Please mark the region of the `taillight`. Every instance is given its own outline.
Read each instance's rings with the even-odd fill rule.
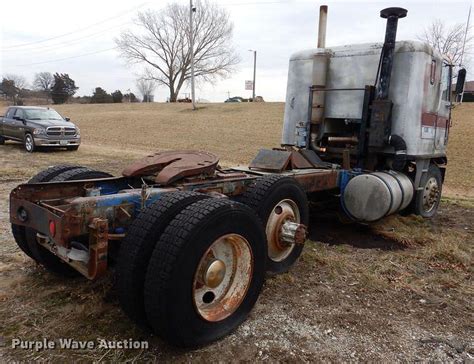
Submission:
[[[51,220],[50,219],[49,226],[49,230],[51,237],[54,237],[56,233],[56,225],[55,221]]]

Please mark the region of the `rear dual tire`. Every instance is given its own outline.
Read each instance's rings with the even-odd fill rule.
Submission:
[[[190,205],[178,214],[170,223],[156,244],[148,266],[144,287],[145,307],[148,320],[154,331],[173,345],[185,347],[201,346],[216,340],[230,333],[244,321],[253,307],[260,293],[264,280],[266,248],[264,231],[255,214],[247,207],[233,201],[212,198],[199,201]]]
[[[167,193],[139,214],[131,226],[122,244],[117,269],[117,285],[121,305],[126,314],[142,327],[150,328],[168,342],[177,346],[192,347],[206,344],[226,335],[236,328],[247,316],[257,299],[263,284],[266,253],[265,235],[257,216],[251,209],[234,201],[213,198],[209,196],[190,192]]]
[[[184,208],[193,203],[210,197],[206,195],[190,192],[175,192],[164,194],[161,198],[140,212],[129,227],[126,237],[121,243],[118,260],[116,282],[121,307],[128,317],[140,326],[145,328],[149,327],[145,313],[143,289],[146,273],[150,258],[159,239],[168,225]]]

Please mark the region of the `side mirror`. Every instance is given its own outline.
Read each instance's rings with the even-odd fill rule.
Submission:
[[[68,121],[69,123],[70,119],[69,117],[65,117],[65,119],[64,117],[65,121]]]
[[[458,71],[457,81],[456,83],[455,94],[458,95],[459,95],[463,93],[466,75],[466,69],[463,68]]]

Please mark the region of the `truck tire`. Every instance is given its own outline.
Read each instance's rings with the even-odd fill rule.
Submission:
[[[429,167],[428,172],[421,178],[420,185],[423,189],[416,192],[414,204],[414,213],[425,218],[430,218],[434,216],[438,209],[441,198],[442,186],[442,177],[441,172],[438,166],[432,163]]]
[[[24,139],[24,144],[25,150],[29,153],[33,153],[36,149],[33,136],[29,133],[26,133]]]
[[[27,245],[33,257],[37,262],[45,267],[49,271],[60,276],[73,277],[80,275],[77,271],[67,264],[62,261],[61,259],[39,244],[36,239],[37,231],[27,227],[25,230],[25,234]],[[53,182],[79,180],[79,179],[83,180],[107,177],[111,177],[111,175],[107,173],[93,170],[85,167],[74,167],[74,168],[66,170],[52,178],[47,182]]]
[[[50,167],[40,172],[30,179],[27,183],[37,183],[46,182],[63,172],[70,169],[79,168],[79,166],[65,165],[59,165]],[[31,258],[35,259],[32,254],[30,250],[26,241],[25,230],[23,226],[12,224],[11,226],[12,230],[12,234],[19,248],[27,255]]]
[[[228,334],[244,321],[255,304],[263,285],[265,270],[266,246],[265,234],[256,214],[246,206],[234,201],[211,198],[202,200],[190,205],[180,212],[170,223],[155,246],[147,271],[144,289],[146,313],[150,324],[156,333],[174,346],[195,347],[212,342]]]
[[[86,167],[82,167],[69,170],[65,171],[59,174],[48,182],[60,182],[78,180],[84,180],[100,178],[114,177],[107,172],[96,171]]]
[[[4,145],[6,140],[4,137],[0,135],[0,145]]]
[[[254,210],[260,218],[262,222],[266,233],[268,250],[267,271],[274,273],[282,273],[287,271],[296,261],[301,254],[305,242],[296,244],[295,243],[289,244],[281,240],[280,236],[280,232],[284,222],[288,220],[301,224],[307,227],[309,219],[309,211],[308,200],[305,192],[296,180],[290,177],[278,175],[271,175],[259,178],[251,184],[240,198],[240,201]],[[279,217],[283,211],[288,218],[282,219]]]
[[[81,168],[82,167],[78,166],[63,164],[65,165],[58,165],[50,167],[42,171],[31,178],[28,182],[29,183],[37,183],[48,182],[53,178],[62,173],[66,171],[74,169]]]
[[[79,148],[79,146],[71,146],[66,148],[68,149],[66,150],[71,151],[77,151]]]
[[[129,318],[142,327],[148,327],[144,304],[143,290],[147,267],[155,245],[166,228],[173,218],[187,206],[197,201],[208,198],[208,195],[191,192],[173,192],[165,194],[158,200],[139,213],[130,226],[125,238],[121,243],[116,271],[117,278],[116,283],[120,305]]]

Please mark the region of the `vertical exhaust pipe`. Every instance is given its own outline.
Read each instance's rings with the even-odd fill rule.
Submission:
[[[318,37],[318,41],[317,48],[325,48],[326,38],[327,17],[328,10],[328,6],[327,5],[324,5],[320,6],[319,20]]]
[[[389,89],[392,69],[395,44],[396,38],[398,19],[406,17],[407,13],[406,9],[396,7],[392,7],[381,10],[380,15],[383,18],[387,19],[385,38],[381,55],[379,80],[376,92],[376,99],[383,100],[389,99],[388,98]]]

